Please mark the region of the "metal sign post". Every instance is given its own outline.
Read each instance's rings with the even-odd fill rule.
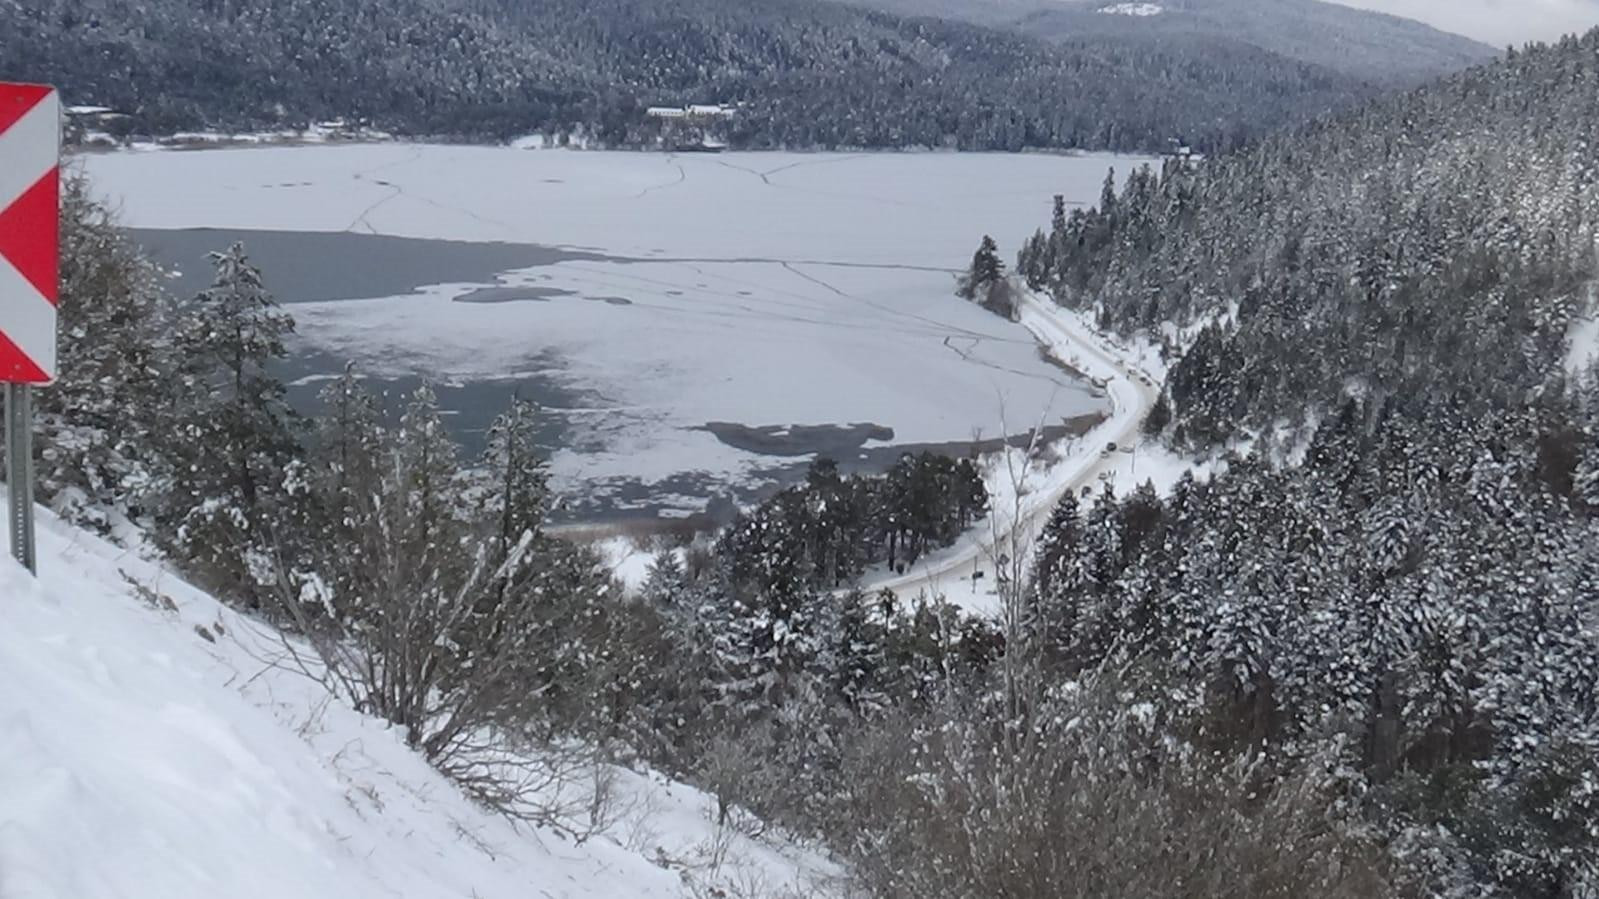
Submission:
[[[55,381],[57,358],[56,307],[59,297],[59,162],[61,110],[58,94],[49,86],[0,82],[0,382],[5,384],[5,419],[10,542],[13,554],[30,572],[37,573],[34,527],[30,385],[44,385]]]
[[[36,549],[32,495],[33,469],[31,446],[31,391],[28,384],[7,383],[5,387],[5,421],[9,510],[10,543],[13,555],[30,573],[37,574]]]

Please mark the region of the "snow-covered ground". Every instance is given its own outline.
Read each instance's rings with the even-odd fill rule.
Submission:
[[[627,478],[654,484],[683,473],[734,484],[796,457],[778,458],[731,447],[700,427],[711,421],[770,426],[870,423],[893,429],[893,443],[944,443],[998,434],[1000,407],[1069,416],[1102,406],[1086,389],[1040,358],[1030,333],[953,297],[953,276],[988,232],[1007,256],[1047,217],[1051,195],[1091,203],[1111,165],[1124,175],[1143,160],[1100,156],[965,154],[642,154],[382,144],[97,155],[83,159],[100,192],[114,200],[129,226],[373,233],[417,238],[540,244],[590,255],[529,269],[485,274],[481,283],[425,285],[405,297],[299,304],[293,309],[307,345],[380,375],[422,374],[463,384],[521,376],[549,378],[585,398],[561,414],[569,443],[554,458],[556,474],[575,490]],[[490,303],[451,301],[484,285],[525,292],[530,298]],[[683,497],[687,509],[704,498]]]
[[[815,853],[767,836],[756,840],[717,825],[714,798],[656,776],[615,769],[616,822],[583,842],[545,827],[515,826],[471,804],[380,723],[323,700],[307,680],[272,665],[274,635],[129,553],[67,527],[41,510],[38,583],[7,558],[0,560],[0,897],[7,899],[173,899],[204,896],[234,899],[469,899],[541,897],[826,896],[838,869]],[[137,599],[134,583],[166,600]]]
[[[614,536],[593,542],[592,546],[600,555],[605,566],[618,581],[631,593],[636,593],[644,584],[648,577],[650,569],[659,551],[653,551],[642,546],[635,539],[625,536]]]
[[[1567,337],[1566,370],[1573,375],[1584,375],[1599,362],[1599,286],[1590,286],[1585,307],[1586,311],[1571,324]]]

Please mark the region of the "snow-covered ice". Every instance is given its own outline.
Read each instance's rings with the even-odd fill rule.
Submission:
[[[554,459],[556,474],[569,486],[626,478],[653,484],[682,473],[735,483],[787,461],[728,446],[700,427],[713,420],[754,426],[872,423],[893,429],[895,443],[946,443],[999,433],[999,408],[1065,417],[1102,407],[1087,389],[1041,358],[1030,333],[952,296],[953,278],[986,232],[1009,254],[1047,217],[1051,195],[1091,203],[1111,165],[1122,175],[1143,161],[1124,157],[978,154],[642,154],[384,144],[97,155],[83,160],[99,191],[116,202],[129,226],[145,228],[217,228],[372,233],[419,238],[540,244],[597,256],[486,276],[482,284],[436,284],[396,298],[298,304],[293,309],[309,346],[387,377],[415,373],[464,384],[535,371],[586,399],[562,414],[570,443]],[[539,299],[460,304],[451,300],[484,285],[536,292]]]
[[[322,700],[308,680],[270,665],[271,632],[127,552],[66,526],[41,510],[38,583],[7,558],[0,561],[0,895],[6,899],[172,899],[207,896],[235,899],[436,899],[550,897],[663,897],[721,895],[759,883],[773,895],[826,895],[837,868],[817,854],[771,837],[753,839],[717,825],[714,798],[658,776],[616,769],[619,823],[580,843],[547,827],[516,826],[471,804],[379,722]],[[126,578],[170,599],[171,608],[155,608],[138,599]]]

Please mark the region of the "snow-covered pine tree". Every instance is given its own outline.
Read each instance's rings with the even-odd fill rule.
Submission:
[[[496,558],[504,560],[524,535],[536,535],[544,522],[550,495],[548,466],[537,443],[538,408],[529,401],[516,397],[509,408],[492,423],[489,429],[483,463],[490,480],[486,512],[491,520],[496,521]]]
[[[656,553],[649,565],[639,594],[641,599],[670,619],[693,616],[693,609],[684,609],[691,596],[690,586],[677,551],[668,549]]]
[[[998,246],[991,236],[984,235],[968,269],[960,279],[957,292],[963,298],[979,302],[986,302],[990,288],[1001,280],[1004,274],[1004,265],[998,253]]]
[[[299,611],[309,622],[330,614],[346,620],[360,617],[362,605],[370,600],[370,572],[380,551],[372,542],[381,531],[379,520],[388,489],[390,450],[389,439],[376,398],[366,389],[351,365],[340,378],[321,390],[321,414],[314,420],[313,435],[307,453],[309,495],[296,500],[290,514],[291,523],[313,535],[298,571],[290,574],[291,580],[299,580],[307,607]]]
[[[1083,576],[1083,552],[1080,513],[1077,497],[1068,491],[1056,506],[1039,536],[1035,547],[1031,583],[1031,607],[1023,622],[1023,627],[1046,658],[1060,659],[1071,632],[1077,628]]]
[[[168,552],[222,594],[253,605],[274,558],[294,554],[295,535],[276,529],[300,471],[299,421],[285,401],[285,388],[270,368],[288,356],[285,342],[295,323],[265,287],[261,271],[250,262],[241,243],[211,257],[216,269],[215,282],[184,307],[174,337],[178,397],[166,446],[170,466],[158,506],[156,535]]]
[[[1016,271],[1023,277],[1029,288],[1040,291],[1051,284],[1051,261],[1053,257],[1050,248],[1049,239],[1042,230],[1038,230],[1025,241],[1018,253]]]
[[[313,483],[334,526],[345,524],[356,512],[355,507],[366,504],[382,477],[386,448],[386,434],[377,400],[363,385],[353,366],[348,366],[341,377],[320,392],[322,411],[314,423],[314,433],[308,453]]]
[[[434,560],[440,572],[448,568],[465,547],[460,545],[463,537],[455,526],[465,508],[458,448],[444,425],[437,396],[431,385],[424,383],[413,392],[402,413],[393,440],[397,500],[394,525],[402,538],[398,551],[413,560],[419,576],[432,580],[427,560]]]
[[[1167,391],[1164,386],[1141,425],[1141,431],[1145,436],[1154,437],[1160,436],[1171,422],[1172,416],[1172,408]]]
[[[169,395],[172,386],[171,305],[160,284],[160,272],[129,242],[107,210],[90,197],[85,179],[71,176],[62,185],[59,326],[59,380],[38,394],[38,490],[41,497],[72,521],[106,531],[117,514],[141,517],[156,475],[163,466],[161,439],[175,406]]]

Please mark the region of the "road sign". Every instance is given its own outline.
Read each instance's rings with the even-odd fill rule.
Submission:
[[[56,306],[58,294],[60,104],[53,89],[36,85],[0,83],[0,383],[45,384],[54,380],[56,364]]]
[[[56,377],[56,310],[59,288],[59,174],[60,106],[56,91],[46,86],[0,82],[0,383],[5,384],[5,415],[11,548],[17,559],[31,571],[36,571],[33,513],[31,385],[51,383]]]

